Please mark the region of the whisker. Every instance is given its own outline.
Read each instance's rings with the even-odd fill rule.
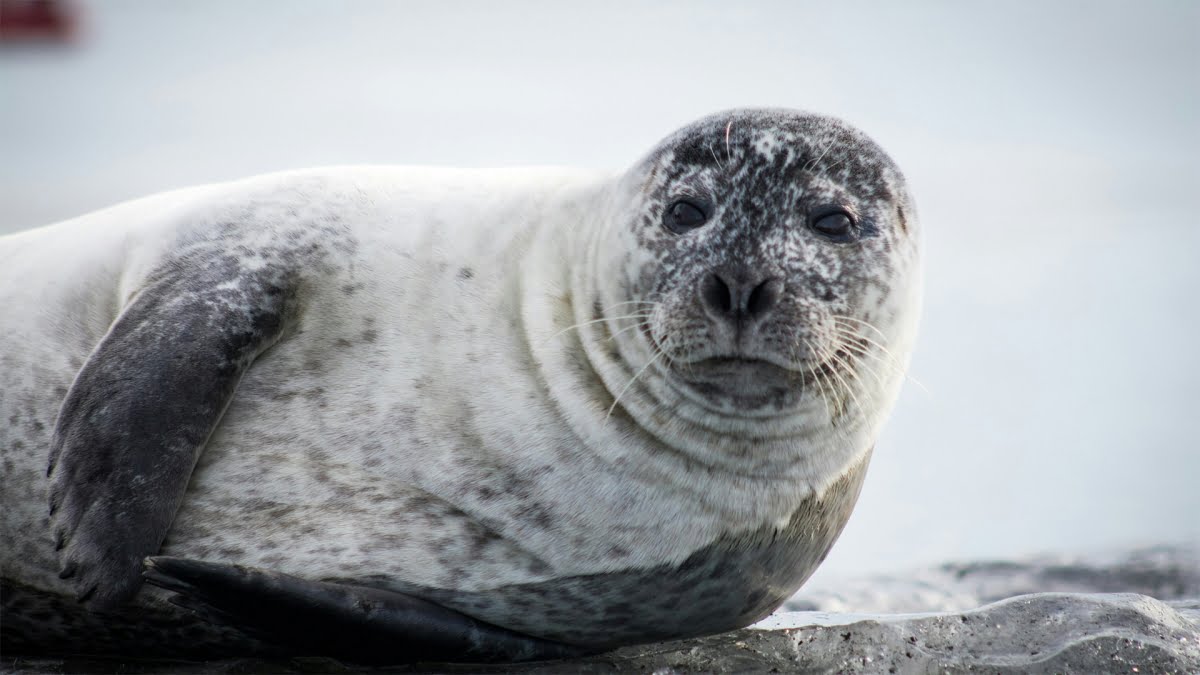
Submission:
[[[727,124],[724,137],[727,154],[727,158],[731,161],[730,138],[731,131],[732,125],[732,119]]]
[[[582,322],[568,326],[546,339],[546,342],[553,340],[571,330],[578,329],[588,325],[606,322],[610,320],[637,319],[648,319],[651,315],[647,313],[639,313],[614,317],[605,317]]]
[[[847,346],[852,346],[865,356],[870,356],[893,367],[900,372],[904,371],[892,353],[885,347],[879,343],[850,329],[842,327],[834,327],[835,335],[848,339],[841,341]],[[880,353],[876,354],[868,348],[875,347]]]
[[[836,350],[831,353],[831,359],[836,363],[842,366],[841,372],[845,374],[849,381],[848,386],[852,383],[857,383],[859,392],[858,393],[866,394],[866,389],[865,384],[851,362],[846,359],[849,357],[843,357],[839,351]],[[860,411],[866,414],[866,410],[855,395],[855,403],[859,407]]]
[[[822,151],[820,155],[815,157],[804,165],[801,170],[803,172],[813,169],[828,153],[836,143],[836,139],[831,139]]]
[[[881,361],[880,357],[868,351],[861,345],[851,341],[845,341],[841,343],[845,357],[851,361],[847,366],[853,368],[856,363],[873,377],[877,385],[882,389],[885,385],[883,377],[879,371],[879,368],[873,367],[875,364],[869,364],[862,361],[862,357],[870,356],[874,361],[880,361],[880,365],[884,365],[895,368],[890,364]]]
[[[626,327],[614,333],[607,338],[607,340],[613,340],[619,335],[625,332],[630,330],[647,326],[651,323],[647,320]]]
[[[603,307],[602,310],[606,312],[615,310],[616,308],[628,305],[646,306],[655,307],[659,305],[660,303],[656,301],[638,300],[633,300],[629,301],[626,301]]]
[[[886,347],[866,336],[857,333],[846,327],[840,327],[836,329],[844,335],[848,334],[878,349],[881,353],[875,353],[861,346],[857,346],[860,355],[872,358],[883,366],[890,368],[894,373],[899,375],[919,388],[928,395],[932,392],[919,380],[910,374],[895,355],[890,352]]]
[[[605,420],[606,425],[620,399],[629,389],[640,376],[655,362],[664,355],[665,352],[659,351],[659,353],[649,360],[630,380],[627,384],[616,397],[606,413]]]
[[[804,374],[810,374],[816,389],[824,405],[828,418],[832,421],[834,417],[828,394],[825,390],[824,384],[821,379],[821,374],[819,369],[807,369]],[[805,351],[809,353],[813,351],[809,345],[807,339],[804,342]],[[798,342],[793,345],[793,358],[795,358],[795,351],[802,345]]]
[[[886,340],[889,338],[878,328],[869,322],[845,315],[833,315],[831,318],[836,322],[841,321],[852,322],[864,326],[878,334],[881,339]]]
[[[725,168],[724,164],[719,160],[710,142],[707,146],[714,160],[721,169]]]
[[[840,382],[844,392],[859,410],[862,414],[867,414],[854,392],[853,388],[842,375],[839,368],[835,367],[828,370]],[[842,366],[842,370],[847,366],[837,357],[836,353],[832,352],[828,347],[822,347],[824,359]]]

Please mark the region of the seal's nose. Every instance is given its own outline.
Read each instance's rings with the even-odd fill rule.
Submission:
[[[715,320],[735,323],[756,320],[768,314],[776,303],[783,287],[783,280],[778,277],[758,278],[713,271],[702,280],[700,290],[701,301],[707,313]]]

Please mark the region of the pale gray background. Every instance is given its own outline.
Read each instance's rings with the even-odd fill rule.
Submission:
[[[0,232],[33,226],[162,189],[308,165],[363,163],[470,165],[552,164],[624,167],[670,130],[705,113],[741,105],[791,106],[842,115],[877,138],[907,171],[922,213],[928,257],[924,326],[912,373],[925,389],[910,384],[878,448],[859,508],[819,576],[891,571],[948,559],[1094,551],[1163,542],[1200,543],[1200,363],[1196,347],[1200,282],[1200,124],[1200,2],[1150,2],[699,3],[112,1],[83,3],[86,22],[75,48],[0,49]]]

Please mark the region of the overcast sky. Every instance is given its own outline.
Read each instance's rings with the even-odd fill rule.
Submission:
[[[859,507],[821,575],[889,570],[951,558],[1094,550],[1168,541],[1200,542],[1200,449],[1195,420],[1200,409],[1200,362],[1196,348],[1200,283],[1200,2],[1174,2],[602,2],[97,1],[82,3],[85,24],[76,47],[0,50],[0,232],[34,226],[162,189],[293,167],[355,163],[628,166],[670,130],[709,112],[739,106],[789,106],[840,115],[875,136],[907,171],[922,217],[928,258],[925,321],[912,374],[925,388],[909,386],[879,447]]]

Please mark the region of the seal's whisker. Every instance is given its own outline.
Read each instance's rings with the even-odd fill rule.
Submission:
[[[657,301],[643,300],[632,300],[628,301],[625,301],[602,307],[602,311],[610,311],[626,305],[652,306],[656,306],[661,303]]]
[[[895,369],[893,365],[884,361],[877,355],[867,351],[863,345],[852,339],[840,341],[842,353],[849,361],[848,365],[857,378],[859,370],[864,370],[872,376],[876,384],[881,388],[885,387],[885,382],[878,366],[887,366]],[[862,359],[867,356],[871,357],[873,361],[867,362]],[[854,338],[858,336],[842,336]],[[862,382],[865,389],[866,383]],[[855,364],[859,368],[854,368]]]
[[[846,324],[846,322],[853,322],[866,327],[878,334],[881,340],[887,340],[887,337],[876,327],[868,322],[848,317],[838,315],[833,317],[835,330],[844,335],[851,336],[855,341],[860,341],[876,348],[885,355],[892,359],[896,359],[889,349],[881,342],[872,338],[868,335],[864,335],[860,333],[854,328]]]
[[[874,378],[878,387],[884,387],[883,377],[876,366],[885,365],[894,368],[892,364],[884,363],[880,357],[868,350],[862,338],[856,333],[837,327],[834,331],[834,342],[838,347],[834,352],[834,356],[840,356],[850,374],[859,381],[859,386],[866,390],[866,383],[860,375],[859,370],[867,371]],[[871,357],[871,362],[866,362],[863,357]]]
[[[859,410],[864,414],[868,412],[861,404],[854,392],[854,388],[851,385],[842,375],[841,371],[847,368],[846,364],[841,360],[833,350],[826,346],[822,346],[822,350],[824,353],[825,359],[836,365],[840,365],[840,368],[835,367],[828,370],[840,383],[845,393]]]
[[[910,374],[907,369],[894,354],[883,345],[867,336],[860,334],[845,326],[835,328],[844,335],[850,335],[868,345],[875,347],[881,353],[876,353],[860,345],[856,346],[861,355],[870,357],[900,376],[920,389],[926,394],[931,393],[927,387],[919,380]]]
[[[861,345],[851,345],[847,344],[847,351],[861,358],[871,358],[871,363],[863,363],[864,367],[875,374],[881,386],[885,386],[879,371],[885,369],[889,372],[913,383],[927,393],[929,393],[925,386],[907,373],[905,368],[898,364],[889,354],[885,355],[870,351]]]
[[[568,326],[557,332],[546,339],[546,343],[572,330],[581,328],[588,325],[606,322],[612,320],[635,319],[644,319],[649,317],[649,314],[632,314],[614,317],[605,317],[598,319],[593,319]]]
[[[816,357],[819,363],[814,367],[810,368],[806,371],[811,374],[818,384],[826,404],[827,409],[831,422],[836,416],[836,389],[828,378],[827,367],[824,363],[824,357],[820,348],[814,341],[804,340],[795,344],[796,347],[803,345],[808,354]]]
[[[616,397],[606,413],[605,424],[611,416],[620,399],[630,388],[643,373],[654,363],[666,353],[660,350],[658,354],[653,357],[644,365],[639,369]]]
[[[725,168],[724,164],[720,161],[715,152],[710,142],[707,146],[712,156],[718,167],[724,170]]]
[[[879,335],[880,339],[887,340],[887,336],[878,328],[870,322],[845,315],[833,315],[831,318],[836,322],[851,322],[865,327]]]
[[[855,356],[863,358],[869,358],[876,362],[881,366],[889,368],[895,374],[904,374],[904,368],[896,362],[890,354],[885,352],[881,353],[877,353],[869,349],[869,345],[865,342],[857,343],[847,341],[845,345],[848,351],[852,352]]]
[[[836,363],[842,366],[841,371],[846,377],[851,390],[857,389],[859,393],[866,395],[867,391],[866,383],[862,379],[853,364],[853,360],[844,352],[840,350],[832,350],[831,359]],[[864,412],[866,411],[857,400],[857,396],[855,396],[856,405]],[[853,383],[857,383],[858,387],[852,387]]]
[[[904,370],[891,352],[883,345],[867,336],[861,334],[848,327],[842,326],[835,326],[835,334],[841,337],[848,338],[842,342],[859,350],[862,355],[871,357],[893,366],[899,373]],[[879,353],[872,351],[869,347],[874,347]]]
[[[833,418],[833,410],[830,403],[829,398],[821,380],[820,369],[808,369],[801,374],[803,387],[805,375],[811,375],[815,388],[823,403],[826,410],[827,416],[831,421]],[[807,353],[814,352],[806,339],[801,342],[797,342],[792,345],[792,352],[794,360],[799,347],[803,345]]]
[[[803,166],[801,170],[803,173],[812,170],[832,149],[836,143],[837,139],[833,137],[821,152],[820,154],[812,159]]]
[[[607,338],[607,340],[613,340],[619,335],[630,330],[631,330],[651,325],[649,320],[645,320],[626,327],[614,333]]]
[[[727,154],[727,160],[732,161],[730,145],[730,139],[732,124],[732,119],[727,124],[724,137]]]
[[[664,340],[662,345],[654,344],[655,349],[664,356],[668,367],[685,372],[693,372],[691,363],[687,362],[678,362],[675,358],[670,355],[669,351],[672,347],[672,343],[675,336],[669,333]]]
[[[822,385],[822,391],[826,396],[828,413],[831,426],[837,434],[842,435],[835,422],[845,413],[845,396],[840,394],[840,388],[833,379],[832,368],[822,367],[813,371]],[[824,362],[823,350],[818,347],[815,351],[819,358]]]
[[[830,177],[830,173],[833,169],[838,167],[846,161],[850,157],[847,155],[835,162],[824,167],[817,175],[817,177]]]

